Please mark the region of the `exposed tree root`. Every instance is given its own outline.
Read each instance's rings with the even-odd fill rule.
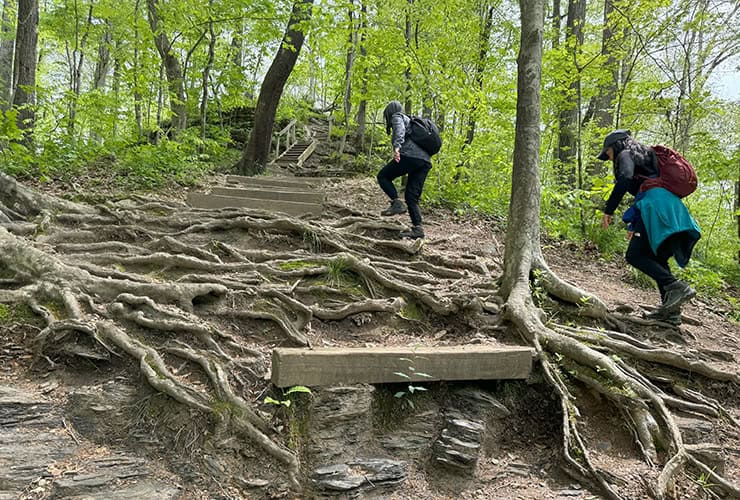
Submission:
[[[282,465],[294,490],[301,488],[300,465],[296,454],[275,437],[264,415],[254,406],[256,397],[248,388],[260,385],[264,374],[254,362],[266,355],[247,341],[259,328],[282,336],[288,345],[311,346],[313,321],[338,321],[360,314],[405,315],[405,309],[415,305],[437,315],[450,316],[475,307],[479,286],[491,279],[487,266],[475,259],[449,259],[442,255],[421,256],[423,242],[374,238],[369,233],[401,229],[391,224],[349,217],[329,224],[276,216],[262,211],[238,210],[196,211],[178,203],[140,199],[89,207],[42,196],[12,182],[0,198],[5,216],[0,223],[0,250],[2,254],[0,303],[24,304],[41,317],[45,325],[35,340],[37,355],[52,362],[53,357],[72,354],[99,360],[127,356],[135,360],[142,375],[152,387],[176,401],[212,418],[220,431],[243,436]]]
[[[654,384],[634,366],[643,364],[682,371],[718,381],[740,383],[739,373],[722,371],[703,361],[691,359],[675,351],[653,346],[623,333],[608,330],[543,323],[544,314],[532,303],[526,278],[512,288],[506,306],[506,318],[516,325],[525,338],[537,349],[546,377],[560,396],[563,416],[564,455],[574,476],[592,483],[608,498],[625,498],[619,491],[619,482],[609,474],[594,467],[588,449],[578,432],[579,416],[577,401],[567,381],[578,381],[608,399],[622,414],[625,422],[633,431],[636,443],[648,465],[659,465],[662,453],[657,450],[667,450],[666,458],[653,488],[655,498],[670,498],[675,477],[688,464],[711,476],[713,482],[727,497],[740,498],[737,486],[711,469],[698,454],[687,448],[671,409],[702,416],[709,419],[724,418],[734,426],[738,424],[717,402],[694,391],[679,390],[675,384],[668,386],[675,393],[669,394]],[[535,279],[547,292],[577,305],[580,315],[607,320],[606,306],[592,295],[565,284],[541,264],[535,267]]]

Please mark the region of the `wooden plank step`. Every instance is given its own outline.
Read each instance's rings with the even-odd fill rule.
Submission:
[[[324,178],[315,177],[259,176],[246,176],[228,175],[225,180],[229,183],[235,183],[250,187],[263,186],[267,186],[282,187],[300,189],[308,189],[315,188],[323,184],[327,180]]]
[[[271,200],[292,201],[297,202],[322,204],[325,198],[325,194],[315,190],[297,190],[285,188],[281,189],[269,187],[267,188],[237,188],[215,187],[211,190],[211,194],[226,196],[252,198]]]
[[[216,209],[227,208],[243,208],[258,209],[273,212],[279,212],[294,216],[298,216],[310,214],[317,215],[321,213],[323,209],[322,204],[275,200],[269,200],[253,198],[235,197],[210,194],[194,193],[189,193],[187,197],[187,203],[194,208]]]
[[[413,381],[519,379],[526,379],[531,372],[534,350],[526,347],[498,347],[477,345],[472,346],[408,347],[348,348],[275,348],[272,354],[272,383],[281,388],[295,385],[316,386],[363,383],[399,383]],[[407,374],[408,379],[398,373]],[[429,376],[418,375],[420,372]]]

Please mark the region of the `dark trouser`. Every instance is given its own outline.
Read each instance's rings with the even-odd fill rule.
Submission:
[[[404,195],[412,225],[421,225],[422,221],[421,212],[419,206],[419,202],[427,175],[432,167],[431,163],[421,159],[404,156],[402,155],[398,163],[392,160],[381,169],[377,176],[378,182],[381,188],[391,200],[398,199],[398,193],[393,180],[404,175],[408,174],[408,179]]]
[[[676,281],[676,279],[673,275],[668,264],[668,259],[674,254],[675,246],[675,234],[664,241],[658,249],[657,255],[653,252],[649,243],[646,229],[642,220],[639,220],[635,226],[635,233],[630,241],[625,257],[628,263],[651,278],[656,281],[662,300],[665,296],[665,287]]]

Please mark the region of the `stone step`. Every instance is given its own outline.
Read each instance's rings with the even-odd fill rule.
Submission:
[[[394,383],[455,380],[527,379],[531,371],[534,349],[525,347],[461,346],[441,346],[437,347],[328,348],[311,349],[303,348],[275,348],[272,354],[272,383],[279,387],[287,387],[295,385],[316,386],[363,383]]]
[[[226,178],[227,183],[233,183],[251,187],[265,186],[266,187],[282,187],[296,189],[312,189],[321,186],[326,180],[326,178],[312,177],[262,176],[248,176],[228,175]]]
[[[187,203],[194,208],[216,209],[229,208],[242,208],[257,209],[272,212],[279,212],[294,216],[311,215],[317,215],[322,212],[323,206],[319,204],[276,200],[271,200],[215,195],[211,194],[189,193],[187,199]]]
[[[214,187],[210,194],[225,196],[251,198],[270,200],[290,201],[297,202],[322,204],[325,198],[324,193],[317,191],[280,189],[268,188],[236,188]]]

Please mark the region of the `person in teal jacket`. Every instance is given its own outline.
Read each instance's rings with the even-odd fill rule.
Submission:
[[[636,196],[634,204],[624,213],[623,220],[628,223],[628,234],[629,244],[625,257],[628,263],[650,277],[656,282],[661,298],[661,306],[644,317],[677,325],[681,324],[681,306],[695,296],[696,292],[685,282],[676,278],[671,271],[668,261],[672,256],[680,267],[685,267],[689,262],[694,246],[701,236],[700,230],[680,198],[664,188],[654,188],[639,192],[642,183],[646,178],[659,176],[657,160],[653,151],[632,138],[629,130],[620,129],[607,134],[598,160],[612,160],[615,184],[607,201],[602,220],[602,228],[606,229],[612,221],[612,215],[627,192]]]

